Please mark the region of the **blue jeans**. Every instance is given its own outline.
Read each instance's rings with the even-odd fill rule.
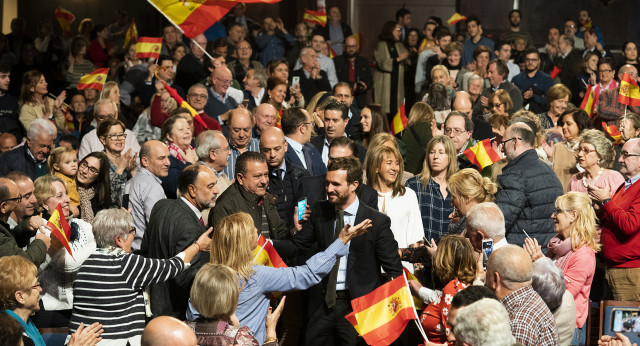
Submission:
[[[585,345],[586,343],[586,332],[587,324],[585,321],[585,324],[580,328],[575,328],[574,335],[574,336],[570,344],[571,345]]]

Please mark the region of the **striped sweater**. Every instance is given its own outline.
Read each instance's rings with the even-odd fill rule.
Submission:
[[[73,286],[74,292],[73,309],[69,329],[70,333],[74,332],[83,321],[86,326],[98,321],[103,325],[104,333],[100,336],[105,340],[123,340],[123,345],[128,340],[138,344],[145,325],[145,309],[143,295],[144,288],[148,285],[165,281],[173,278],[184,269],[185,265],[180,255],[169,259],[148,259],[141,256],[126,253],[118,249],[103,249],[99,248],[82,264]]]

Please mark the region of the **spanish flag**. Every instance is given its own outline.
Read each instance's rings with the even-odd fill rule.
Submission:
[[[498,153],[495,151],[491,145],[491,139],[486,139],[476,143],[475,145],[467,149],[462,154],[467,157],[471,163],[475,164],[482,169],[493,164],[501,159]]]
[[[170,22],[179,27],[188,38],[192,38],[204,32],[210,27],[224,17],[233,7],[239,3],[266,3],[270,4],[278,2],[282,0],[237,0],[233,1],[221,0],[199,0],[195,1],[175,0],[146,0],[165,16]]]
[[[77,90],[88,89],[96,89],[100,92],[103,88],[104,84],[106,81],[109,68],[102,68],[96,70],[89,74],[82,76],[80,80],[77,85]]]
[[[276,251],[271,241],[260,235],[258,241],[258,245],[253,251],[254,263],[265,266],[277,268],[284,268],[288,267],[281,258]]]
[[[332,59],[336,57],[337,55],[334,49],[330,46],[329,47],[329,58],[333,58]]]
[[[636,81],[629,76],[631,75],[624,73],[620,83],[619,95],[618,102],[622,104],[629,106],[640,106],[640,89]]]
[[[314,23],[320,25],[325,28],[327,20],[326,12],[322,11],[317,11],[305,10],[305,12],[303,18],[303,22],[308,23]]]
[[[148,37],[140,37],[136,44],[136,56],[138,59],[153,58],[158,59],[159,57],[162,44],[162,38]]]
[[[389,345],[399,337],[410,320],[419,319],[412,303],[412,297],[406,282],[404,276],[399,276],[393,280],[379,287],[367,295],[351,300],[353,312],[344,317],[353,325],[358,333],[363,337],[367,344],[376,346]]]
[[[68,35],[70,31],[70,24],[75,20],[75,16],[69,11],[59,6],[58,6],[56,10],[55,11],[55,16],[64,33]]]
[[[409,271],[406,267],[403,267],[403,270],[407,278],[407,280],[414,280],[419,282],[419,281],[416,276]],[[423,304],[424,303],[421,299],[414,296],[413,301],[414,305],[417,310],[422,310]]]
[[[466,20],[468,18],[456,12],[447,20],[447,22],[450,26],[451,25],[455,24],[462,20]]]
[[[51,216],[47,222],[47,226],[51,229],[51,233],[60,241],[70,255],[73,256],[69,243],[71,234],[71,230],[70,226],[64,216],[61,205],[62,204],[58,204],[51,214]]]
[[[602,122],[602,127],[609,136],[614,139],[614,144],[618,144],[622,141],[622,137],[616,125],[607,125],[607,123],[606,122]]]
[[[407,118],[405,108],[405,102],[403,99],[403,101],[392,121],[391,126],[391,134],[395,135],[405,130],[406,128],[408,119]]]
[[[130,25],[126,33],[123,48],[126,48],[129,43],[137,41],[139,36],[138,33],[137,27],[134,20],[133,17]]]
[[[208,129],[208,127],[196,110],[187,102],[178,94],[176,90],[165,83],[164,87],[171,96],[175,99],[179,106],[188,109],[191,114],[198,123],[206,129]]]
[[[582,109],[591,117],[593,112],[593,107],[595,100],[594,92],[592,88],[592,85],[589,84],[586,91],[585,95],[581,104],[580,107]]]

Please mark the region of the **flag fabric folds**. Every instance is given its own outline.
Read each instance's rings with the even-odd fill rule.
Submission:
[[[55,11],[55,16],[63,32],[67,35],[69,34],[70,30],[70,24],[75,20],[75,16],[69,11],[61,7],[57,7]]]
[[[175,99],[178,105],[178,107],[182,107],[188,109],[190,113],[194,118],[195,122],[196,121],[206,129],[208,129],[208,127],[196,110],[178,94],[176,90],[167,84],[164,85],[166,91],[171,95],[171,97]]]
[[[136,44],[136,57],[139,59],[153,58],[158,59],[159,57],[162,44],[162,38],[148,37],[140,37]]]
[[[469,160],[472,163],[478,166],[482,169],[493,164],[501,159],[499,155],[493,148],[491,145],[491,139],[486,139],[476,143],[475,145],[465,150],[463,153]]]
[[[77,90],[88,89],[96,89],[100,92],[102,90],[107,78],[109,68],[100,68],[102,69],[97,69],[91,73],[81,77],[77,85]]]
[[[326,26],[327,18],[326,12],[322,11],[318,11],[306,10],[303,16],[303,22],[308,23],[312,23],[320,25],[324,28]]]
[[[406,282],[404,276],[399,276],[393,280],[379,287],[367,295],[353,299],[351,303],[354,311],[345,316],[369,345],[389,345],[399,337],[410,320],[419,319],[412,303],[412,297]]]
[[[618,102],[622,104],[629,106],[640,106],[640,88],[635,80],[631,78],[629,74],[624,73],[622,79],[621,77],[620,85]]]
[[[123,48],[126,48],[129,43],[137,41],[139,36],[138,33],[137,27],[134,20],[133,17],[130,25],[125,35],[125,38]]]
[[[422,310],[422,309],[424,302],[420,298],[413,296],[413,301],[414,305],[417,310]],[[405,267],[403,267],[403,270],[407,278],[407,280],[414,280],[419,282],[418,278],[413,274]]]
[[[397,112],[397,113],[392,120],[390,128],[391,128],[391,134],[395,135],[405,130],[406,128],[408,119],[407,118],[405,108],[405,102],[403,99],[403,101]]]
[[[221,0],[199,0],[195,1],[173,0],[146,0],[165,16],[170,22],[179,27],[188,38],[192,38],[204,32],[210,27],[224,17],[233,7],[239,3],[266,3],[270,4],[278,2],[282,0],[237,0],[233,1]]]
[[[609,136],[614,139],[614,144],[618,144],[622,141],[622,137],[616,125],[607,125],[607,123],[606,122],[602,122],[602,127]]]
[[[277,252],[273,246],[272,241],[267,239],[260,234],[258,241],[258,245],[253,251],[254,263],[260,265],[277,268],[284,268],[288,267],[284,262]]]
[[[560,69],[556,66],[554,66],[554,67],[551,73],[550,72],[550,77],[554,80],[561,71],[561,69]]]
[[[51,234],[55,236],[62,244],[70,255],[73,256],[69,243],[71,235],[71,230],[70,226],[64,216],[62,209],[61,204],[58,204],[51,214],[51,215],[46,225],[51,229]]]
[[[595,100],[594,92],[592,87],[593,86],[589,84],[586,91],[585,95],[581,104],[580,107],[582,109],[591,117],[593,112],[593,107]]]
[[[468,18],[456,12],[447,20],[447,22],[450,26],[451,25],[455,24],[462,20],[466,20]]]

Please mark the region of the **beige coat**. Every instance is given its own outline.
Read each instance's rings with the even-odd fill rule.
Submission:
[[[45,96],[45,100],[48,104],[49,113],[45,115],[44,113],[45,109],[44,105],[36,105],[32,103],[25,103],[20,109],[19,119],[27,132],[32,121],[37,119],[42,118],[50,119],[53,109],[54,100],[50,98]],[[58,131],[64,132],[66,127],[65,117],[64,112],[60,111],[55,114],[54,122],[56,127]]]
[[[404,80],[405,68],[409,63],[409,59],[405,59],[399,64],[398,73],[398,86],[395,91],[391,90],[391,73],[393,69],[393,60],[389,53],[387,42],[381,40],[374,51],[374,59],[377,65],[377,69],[374,73],[374,98],[375,102],[381,104],[385,113],[395,113],[398,109],[390,109],[391,99],[392,95],[397,98],[397,108],[401,105],[404,98]],[[400,41],[394,44],[399,56],[407,50]]]

